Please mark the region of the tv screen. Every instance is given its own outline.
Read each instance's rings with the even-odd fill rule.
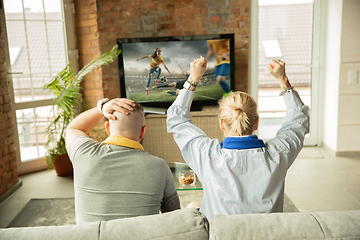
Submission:
[[[158,108],[166,109],[172,104],[182,86],[187,79],[190,71],[190,63],[201,56],[206,57],[209,49],[210,39],[214,47],[214,41],[221,46],[217,49],[221,49],[227,48],[227,53],[222,53],[222,60],[218,57],[219,61],[217,64],[215,50],[213,46],[214,52],[210,58],[204,75],[197,86],[192,105],[192,110],[200,110],[202,106],[209,105],[216,105],[219,99],[221,99],[225,92],[235,89],[234,49],[234,34],[215,34],[213,35],[179,36],[173,37],[135,38],[117,39],[117,43],[122,52],[119,56],[119,68],[121,97],[128,98],[140,103],[145,109]],[[226,75],[222,79],[225,83],[219,84],[215,75],[219,70],[215,70],[215,66],[223,60],[227,61],[225,71],[222,75]]]

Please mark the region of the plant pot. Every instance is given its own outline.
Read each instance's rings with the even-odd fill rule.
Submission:
[[[65,154],[61,155],[57,158],[56,159],[53,165],[57,175],[60,176],[69,176],[73,174],[73,167],[68,155],[69,154]]]

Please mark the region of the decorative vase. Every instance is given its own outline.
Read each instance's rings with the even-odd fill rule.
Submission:
[[[68,155],[69,154],[65,154],[61,155],[57,158],[56,159],[53,165],[57,175],[60,176],[69,176],[73,174],[73,167]]]

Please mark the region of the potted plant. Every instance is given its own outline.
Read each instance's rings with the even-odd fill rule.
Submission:
[[[72,175],[72,165],[67,154],[65,143],[65,133],[67,125],[79,114],[82,112],[83,104],[80,84],[86,74],[98,67],[109,64],[115,60],[121,52],[116,44],[110,51],[103,54],[85,66],[74,76],[73,73],[73,69],[68,65],[55,77],[47,84],[44,86],[44,90],[48,90],[54,94],[55,98],[52,105],[53,106],[52,110],[53,116],[49,121],[46,129],[48,138],[45,147],[46,151],[45,158],[48,170],[54,168],[59,176]]]

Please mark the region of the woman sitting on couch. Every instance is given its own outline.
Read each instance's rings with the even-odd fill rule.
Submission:
[[[267,213],[283,211],[284,183],[287,171],[296,158],[303,146],[305,136],[309,131],[309,109],[301,100],[298,93],[291,86],[285,72],[285,63],[280,60],[272,60],[268,65],[268,70],[277,80],[282,90],[281,94],[287,108],[286,119],[274,138],[265,143],[252,133],[258,128],[259,120],[256,101],[248,94],[243,92],[234,92],[219,101],[219,120],[220,128],[224,133],[225,139],[221,142],[217,139],[211,139],[198,127],[192,124],[190,109],[196,86],[206,69],[206,60],[202,57],[190,63],[190,76],[188,80],[172,105],[167,111],[167,131],[173,134],[174,139],[179,147],[186,162],[196,173],[203,185],[204,193],[200,210],[210,221],[215,214]]]

